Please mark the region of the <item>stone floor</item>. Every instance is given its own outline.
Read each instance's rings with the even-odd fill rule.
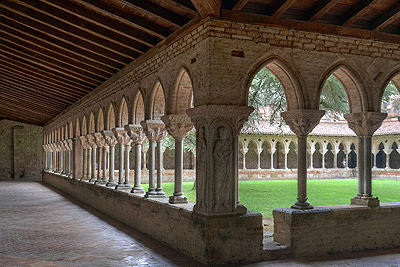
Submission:
[[[69,266],[87,267],[112,266],[204,266],[190,258],[147,236],[59,192],[39,182],[24,181],[0,180],[0,266],[24,266],[28,267]],[[330,256],[314,258],[265,262],[243,265],[246,266],[400,266],[400,249],[349,254],[342,256]]]

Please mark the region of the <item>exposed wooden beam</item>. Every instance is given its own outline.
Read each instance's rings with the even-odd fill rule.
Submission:
[[[213,15],[219,17],[221,12],[221,0],[191,0],[191,1],[199,13],[202,17],[205,17],[209,15]]]
[[[354,7],[351,8],[339,21],[339,25],[341,25],[347,27],[351,25],[372,9],[374,5],[375,4],[382,0],[362,0],[364,1],[360,1],[360,3]]]
[[[195,7],[194,6],[190,0],[161,0],[162,4],[168,8],[169,7],[182,10],[182,11],[187,13],[193,16],[197,16],[198,14]]]
[[[373,30],[379,31],[387,26],[395,20],[397,20],[400,16],[400,4],[396,4],[395,6],[388,11],[384,13],[373,21],[372,20],[370,29]]]
[[[312,22],[278,18],[264,15],[252,14],[227,10],[222,10],[222,14],[221,18],[225,20],[241,23],[247,23],[263,25],[295,30],[313,32],[324,34],[341,36],[386,42],[400,44],[400,35],[386,33],[354,28]]]
[[[0,101],[2,102],[2,106],[8,106],[15,107],[21,109],[23,109],[30,113],[36,114],[41,116],[50,117],[52,115],[43,111],[38,111],[38,109],[36,108],[32,108],[32,104],[29,102],[33,102],[28,100],[26,101],[28,102],[22,102],[21,99],[17,100],[13,97],[10,97],[3,94],[0,94]]]
[[[316,5],[308,11],[307,12],[306,16],[306,20],[313,22],[316,21],[322,17],[334,6],[340,1],[338,0],[323,0],[321,1],[317,1]]]
[[[49,120],[48,118],[39,118],[39,119],[32,114],[23,109],[19,109],[16,107],[12,107],[0,105],[0,116],[11,120],[18,121],[30,124],[41,126]]]
[[[250,0],[240,0],[233,6],[232,10],[237,11],[241,11],[243,8]]]
[[[94,11],[112,19],[116,19],[124,23],[133,28],[135,28],[153,36],[155,36],[162,39],[166,38],[169,34],[168,30],[157,24],[151,21],[146,20],[140,17],[124,11],[125,10],[118,9],[102,1],[94,0],[74,0],[78,3],[84,6],[90,10]]]
[[[275,17],[279,17],[291,7],[297,0],[287,0],[283,1],[277,1],[278,4],[277,5],[272,7],[273,13],[272,11],[272,16]]]

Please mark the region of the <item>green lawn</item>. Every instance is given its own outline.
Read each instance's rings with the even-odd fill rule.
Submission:
[[[256,211],[261,213],[267,217],[272,218],[272,212],[274,208],[291,206],[296,201],[297,191],[297,181],[293,180],[276,180],[272,181],[239,181],[239,201],[243,204],[250,210]],[[330,205],[349,204],[351,198],[355,196],[357,192],[357,179],[323,179],[321,180],[308,180],[308,198],[312,205],[317,206]],[[373,180],[372,187],[373,195],[379,197],[381,202],[389,202],[400,201],[400,181],[384,180]],[[191,202],[195,202],[195,190],[192,191],[193,183],[189,182],[183,184],[184,193]],[[172,195],[173,191],[173,183],[164,183],[163,187],[168,196]],[[148,185],[143,185],[147,191]]]

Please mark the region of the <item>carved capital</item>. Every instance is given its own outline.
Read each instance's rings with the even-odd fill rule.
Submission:
[[[194,126],[189,116],[185,114],[172,114],[164,116],[160,119],[165,123],[165,126],[169,134],[175,139],[179,140],[183,140],[189,133],[193,128]]]
[[[70,149],[68,142],[68,140],[63,140],[63,147],[65,151],[69,151]]]
[[[89,149],[91,148],[86,137],[87,136],[80,136],[79,139],[80,137],[81,144],[83,149]]]
[[[102,134],[97,132],[98,133],[94,133],[95,141],[98,147],[101,148],[106,146],[106,143],[104,138]]]
[[[165,124],[160,120],[145,120],[147,121],[142,121],[141,124],[142,125],[146,135],[149,140],[150,141],[154,142],[154,141],[158,142],[163,140],[166,136],[167,132],[165,128]]]
[[[304,109],[300,110],[294,110],[281,113],[286,123],[295,134],[299,137],[307,137],[309,133],[313,130],[320,120],[325,113],[325,110],[315,110]]]
[[[347,121],[350,129],[354,131],[358,137],[372,137],[375,131],[382,125],[382,121],[387,117],[387,113],[373,112],[362,112],[358,113],[345,114],[344,117]]]
[[[72,152],[73,148],[73,140],[71,139],[67,139],[69,150],[71,150]]]
[[[146,136],[144,130],[142,126],[137,124],[128,124],[130,125],[125,125],[125,129],[130,137],[136,145],[141,145],[146,138]]]
[[[42,147],[45,152],[49,152],[48,149],[47,144],[43,144],[45,145],[42,145]]]
[[[102,132],[102,134],[104,138],[107,145],[113,147],[118,143],[117,139],[115,137],[114,133],[112,131],[106,130]]]
[[[126,146],[130,145],[132,141],[131,140],[125,129],[121,127],[122,128],[116,128],[112,129],[113,132],[117,140],[120,145],[124,145]]]
[[[97,145],[95,141],[95,136],[93,134],[90,134],[86,135],[86,137],[88,141],[88,143],[92,149],[96,149],[97,147]]]

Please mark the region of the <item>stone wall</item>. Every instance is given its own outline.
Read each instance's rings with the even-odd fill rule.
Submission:
[[[0,123],[0,179],[14,178],[19,179],[25,178],[32,179],[40,179],[41,177],[43,167],[42,158],[43,129],[42,127],[6,120],[2,120]]]

